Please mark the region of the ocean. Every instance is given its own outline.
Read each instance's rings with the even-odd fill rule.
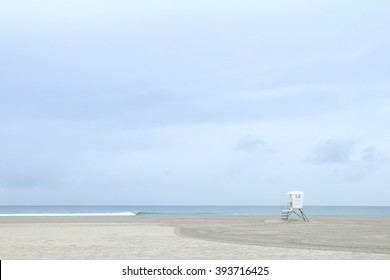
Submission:
[[[280,215],[282,206],[0,206],[0,216],[15,216],[38,215],[45,216],[53,215],[57,216],[66,215],[127,215],[131,216],[162,215]],[[390,206],[305,206],[304,211],[307,215],[390,215]]]

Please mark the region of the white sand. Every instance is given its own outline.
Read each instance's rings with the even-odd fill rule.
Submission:
[[[0,217],[0,259],[160,259],[386,259],[390,259],[390,216],[313,216],[308,224],[300,221],[283,222],[277,217],[241,217],[215,216],[213,217]]]

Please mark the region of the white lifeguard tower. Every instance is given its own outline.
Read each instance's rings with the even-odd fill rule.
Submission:
[[[290,191],[286,193],[289,199],[289,202],[288,209],[282,209],[281,212],[281,216],[282,220],[284,220],[288,221],[290,215],[293,213],[300,217],[303,221],[308,222],[309,220],[303,211],[303,204],[304,192],[300,191]],[[299,213],[293,210],[295,209],[299,210]]]

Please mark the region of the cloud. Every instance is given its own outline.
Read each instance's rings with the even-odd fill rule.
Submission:
[[[233,148],[233,150],[237,151],[241,151],[249,153],[256,153],[260,151],[269,151],[265,142],[259,138],[255,138],[250,135],[241,138]]]
[[[320,143],[313,148],[310,155],[306,159],[307,162],[315,164],[340,163],[346,163],[350,162],[354,152],[355,142],[351,140],[339,139],[331,139]]]
[[[321,142],[314,147],[311,152],[304,161],[314,164],[334,164],[367,163],[381,163],[386,161],[386,157],[384,153],[378,151],[378,149],[373,146],[368,146],[362,145],[355,140],[343,139],[330,139],[325,141]]]
[[[362,149],[361,154],[362,161],[363,160],[369,162],[375,162],[379,163],[383,162],[387,160],[385,154],[379,151],[374,147],[373,146],[369,146]]]

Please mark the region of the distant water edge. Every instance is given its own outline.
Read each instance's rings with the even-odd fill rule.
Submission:
[[[251,215],[279,215],[281,210],[281,206],[0,206],[0,216],[67,216],[77,216],[102,215],[107,216],[114,215],[137,216],[160,215]],[[390,206],[307,206],[303,209],[307,215],[390,215]]]

